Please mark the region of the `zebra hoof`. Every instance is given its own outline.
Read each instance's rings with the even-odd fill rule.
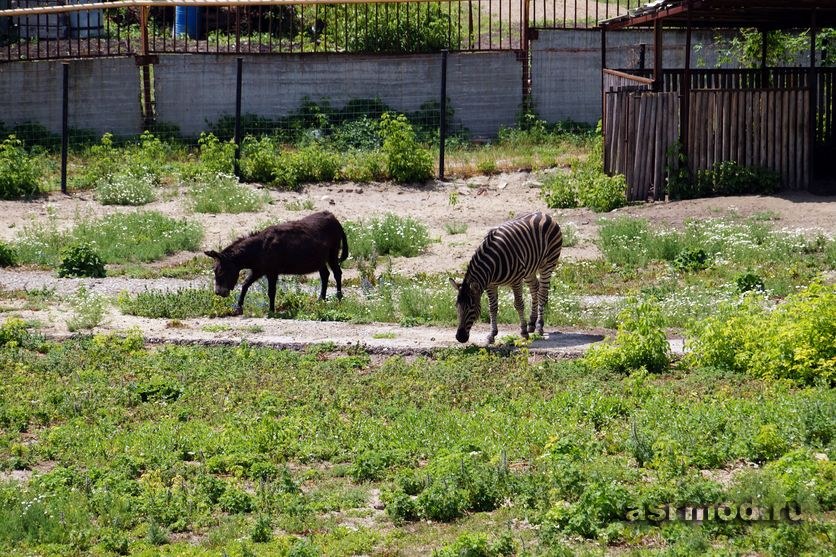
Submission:
[[[527,339],[529,338],[529,334],[527,330],[525,329],[524,328],[521,332],[521,336],[525,339]]]
[[[528,333],[535,332],[535,325],[534,323],[530,323],[528,326]]]
[[[536,330],[536,334],[542,336],[544,335],[544,331],[543,327],[538,327]]]
[[[493,336],[489,336],[487,339],[487,345],[491,345],[494,344],[495,337]]]

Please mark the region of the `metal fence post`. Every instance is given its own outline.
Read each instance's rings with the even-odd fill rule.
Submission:
[[[63,81],[62,88],[62,122],[61,145],[61,192],[67,195],[67,170],[68,148],[68,108],[69,86],[69,62],[62,62]]]
[[[242,71],[243,57],[237,57],[236,89],[235,120],[234,137],[235,148],[234,163],[234,170],[236,175],[240,176],[240,172],[239,163],[241,151],[241,121],[242,87]]]
[[[439,179],[443,181],[445,173],[445,154],[446,130],[447,124],[446,120],[447,104],[447,64],[448,50],[444,48],[441,52],[442,56],[441,73],[440,110],[439,147]]]

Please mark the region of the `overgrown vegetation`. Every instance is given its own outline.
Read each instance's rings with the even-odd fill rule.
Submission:
[[[685,373],[653,375],[640,371],[621,377],[576,362],[531,360],[526,353],[505,357],[481,350],[443,351],[432,357],[372,359],[360,349],[337,354],[330,345],[299,352],[250,347],[189,347],[170,345],[146,349],[137,333],[122,337],[97,335],[61,343],[43,342],[19,320],[0,324],[0,364],[7,374],[0,412],[0,468],[32,471],[31,479],[0,483],[0,549],[16,553],[71,552],[237,554],[243,546],[256,555],[335,555],[438,551],[436,555],[510,555],[522,551],[535,555],[610,549],[644,551],[648,544],[675,554],[689,554],[695,546],[756,553],[792,541],[788,555],[803,547],[820,554],[834,551],[827,515],[833,511],[834,465],[825,455],[832,451],[834,391],[827,385],[795,386],[693,366]],[[631,520],[637,511],[660,505],[710,505],[726,501],[799,506],[801,523],[709,520],[700,525],[673,521]],[[372,489],[383,492],[384,513],[370,507]],[[745,460],[761,463],[758,468],[736,469]],[[374,516],[372,526],[356,517]]]
[[[197,250],[203,235],[202,228],[196,223],[171,218],[154,211],[141,211],[129,213],[117,213],[96,219],[90,218],[79,218],[70,230],[61,230],[54,215],[42,221],[33,221],[23,227],[14,245],[20,262],[55,268],[61,262],[61,254],[65,247],[75,244],[86,244],[96,251],[105,263],[120,263],[132,261],[152,261],[181,250]]]
[[[595,141],[589,155],[586,159],[575,158],[570,161],[570,172],[559,171],[548,176],[544,181],[542,194],[548,206],[554,208],[572,208],[582,206],[587,207],[596,212],[607,212],[627,204],[627,185],[623,175],[607,176],[603,171],[603,144],[599,136]]]
[[[41,192],[39,182],[41,176],[41,168],[34,158],[24,150],[22,141],[18,139],[14,134],[0,142],[0,199],[9,199],[32,198]]]

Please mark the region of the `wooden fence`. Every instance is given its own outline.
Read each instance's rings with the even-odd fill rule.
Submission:
[[[766,168],[779,172],[783,186],[792,189],[808,188],[811,179],[810,156],[812,149],[809,128],[809,91],[802,89],[778,90],[730,90],[708,89],[692,91],[689,114],[688,163],[692,173],[711,168],[716,162],[733,161],[745,166]],[[668,150],[680,137],[680,101],[677,93],[628,90],[605,92],[605,172],[625,174],[628,186],[628,199],[633,200],[659,199],[664,196],[667,166],[676,164],[675,160],[668,161]]]
[[[628,199],[633,200],[657,199],[663,196],[668,151],[678,138],[680,102],[677,93],[655,93],[644,91],[614,91],[605,93],[605,171],[611,174],[619,173],[625,175],[628,186]]]
[[[806,188],[810,182],[811,135],[809,131],[809,91],[801,89],[781,90],[770,89],[766,90],[698,90],[691,93],[688,160],[692,171],[708,169],[720,161],[735,161],[744,166],[768,168],[779,173],[783,186],[792,189]]]

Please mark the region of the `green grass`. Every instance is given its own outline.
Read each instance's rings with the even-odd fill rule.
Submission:
[[[194,251],[199,247],[203,234],[202,228],[198,223],[174,219],[155,211],[138,211],[136,212],[112,214],[98,219],[88,218],[79,218],[69,230],[60,230],[54,215],[43,221],[32,221],[24,226],[15,243],[19,262],[51,267],[60,263],[62,249],[76,243],[87,243],[108,263],[147,262],[156,260],[179,251]]]
[[[430,242],[427,226],[417,220],[410,217],[401,217],[388,212],[385,216],[372,218],[365,222],[348,221],[343,223],[350,248],[351,255],[355,257],[368,257],[374,255],[385,255],[413,257],[424,251]]]
[[[195,212],[216,214],[221,213],[231,213],[256,212],[261,211],[269,201],[269,193],[255,191],[250,187],[240,184],[235,177],[221,174],[205,174],[198,177],[198,182],[192,185],[189,190],[190,206]]]
[[[256,555],[285,554],[304,545],[325,555],[420,553],[484,536],[494,545],[506,531],[519,552],[523,544],[532,556],[557,551],[646,551],[648,546],[686,555],[697,543],[721,551],[763,554],[792,541],[791,552],[832,553],[833,463],[813,455],[833,453],[836,392],[824,385],[799,388],[708,369],[681,369],[656,377],[641,373],[621,378],[571,362],[530,360],[524,352],[511,358],[476,350],[447,350],[430,357],[373,359],[358,349],[336,354],[330,346],[295,352],[249,347],[143,347],[141,338],[98,336],[57,344],[6,325],[0,328],[0,364],[6,373],[0,415],[0,469],[39,469],[28,483],[0,482],[0,551],[8,554],[102,553],[126,543],[131,553],[153,553],[155,542],[168,554],[240,554],[243,545]],[[627,521],[630,508],[664,502],[701,504],[749,500],[799,501],[805,517],[801,524],[718,522],[702,525]],[[418,515],[439,516],[447,502],[466,511],[454,522],[399,522],[394,500],[406,493],[417,493]],[[760,463],[759,468],[739,471],[726,484],[718,478],[746,459]],[[378,488],[389,507],[381,514],[370,507],[370,490]],[[270,524],[270,541],[254,541],[259,520]]]

